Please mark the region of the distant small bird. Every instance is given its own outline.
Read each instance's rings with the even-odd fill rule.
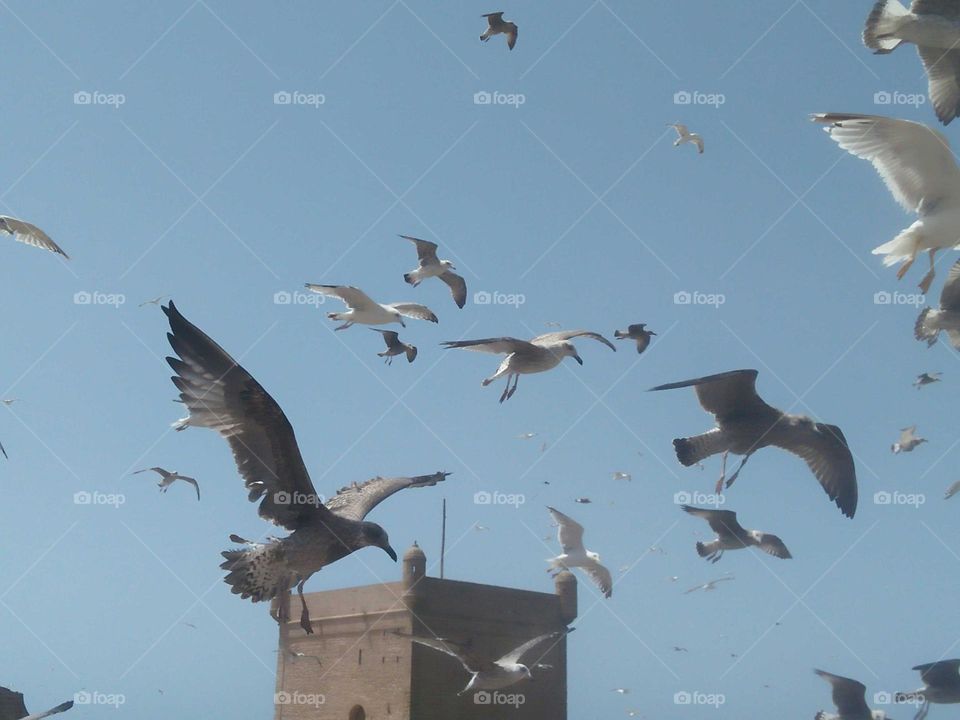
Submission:
[[[0,442],[0,452],[4,457],[4,458],[8,459],[8,456],[4,448]]]
[[[138,305],[138,307],[143,307],[147,305],[158,305],[165,299],[169,298],[169,295],[163,295],[152,299],[146,300]]]
[[[918,390],[922,387],[926,385],[941,381],[941,372],[930,373],[924,372],[917,376],[917,377],[913,384]]]
[[[458,307],[463,308],[466,302],[467,290],[466,283],[463,277],[452,271],[456,269],[452,261],[448,260],[439,260],[437,254],[438,244],[406,235],[399,235],[415,244],[419,262],[417,269],[403,275],[404,281],[416,288],[425,278],[437,277],[449,286],[453,298]]]
[[[685,590],[683,594],[689,594],[700,590],[707,592],[716,590],[718,583],[725,581],[731,581],[735,579],[733,576],[723,576]]]
[[[949,704],[960,703],[960,659],[948,659],[916,666],[912,669],[920,672],[924,687],[912,692],[899,692],[895,694],[895,702],[899,703],[908,702],[920,702],[921,706],[914,719],[921,720],[927,716],[930,703],[943,704]]]
[[[820,710],[815,716],[815,720],[885,720],[886,714],[881,711],[871,711],[865,700],[866,687],[858,681],[819,670],[813,670],[816,674],[831,684],[832,688],[832,699],[838,711],[838,714],[829,714]]]
[[[574,502],[581,504],[591,504],[592,502],[591,498],[585,497],[579,497],[574,499]]]
[[[562,549],[562,554],[554,558],[548,559],[550,566],[547,572],[554,572],[554,576],[563,569],[580,568],[602,592],[606,599],[612,596],[612,577],[610,571],[603,565],[599,554],[585,549],[583,543],[584,528],[573,519],[551,507],[547,507],[549,512],[558,526],[558,540]]]
[[[674,142],[674,148],[686,143],[691,143],[697,146],[698,154],[704,154],[704,142],[700,134],[694,133],[690,133],[686,125],[679,122],[667,125],[673,128],[677,133],[678,137]]]
[[[345,322],[334,330],[343,330],[356,323],[370,325],[381,325],[397,323],[406,328],[403,317],[408,317],[438,323],[438,318],[430,309],[423,305],[412,303],[379,304],[358,288],[350,286],[337,286],[306,283],[305,287],[313,292],[342,300],[348,307],[348,312],[331,312],[326,314],[329,319]]]
[[[916,434],[916,426],[913,425],[902,429],[899,440],[891,446],[891,451],[895,454],[912,451],[921,444],[928,441]]]
[[[960,259],[952,265],[942,288],[939,300],[939,309],[924,308],[919,314],[915,324],[914,335],[917,340],[924,341],[931,347],[936,344],[940,331],[945,331],[952,346],[956,349],[960,349]]]
[[[678,646],[674,646],[673,649],[676,652],[689,652],[687,648],[682,647]]]
[[[473,525],[473,529],[477,531],[486,531],[490,529],[486,526],[484,526],[476,523]]]
[[[620,687],[617,688],[613,688],[612,691],[613,692],[623,695],[629,694],[631,689]]]
[[[196,490],[198,502],[200,499],[200,491],[198,483],[194,478],[181,475],[177,472],[171,472],[159,467],[152,467],[133,472],[136,474],[152,471],[160,475],[161,479],[158,484],[161,492],[165,493],[172,484],[177,480],[182,480],[194,486]]]
[[[948,487],[945,493],[944,500],[949,499],[955,495],[960,489],[960,480],[956,481]]]
[[[747,530],[740,525],[735,512],[727,510],[715,510],[682,505],[681,510],[706,520],[711,528],[717,535],[716,539],[707,543],[697,542],[696,549],[699,555],[714,563],[718,562],[726,550],[735,550],[755,546],[767,553],[782,559],[790,559],[792,556],[780,538],[774,535],[754,530]]]
[[[69,257],[45,232],[33,224],[7,216],[0,215],[0,232],[12,235],[14,239],[22,243],[50,251],[69,259]]]
[[[621,471],[616,471],[612,473],[612,478],[615,480],[621,480],[632,481],[632,476],[630,473]]]
[[[17,402],[21,401],[21,399],[17,398],[8,398],[6,399],[0,399],[0,400],[4,405],[9,406]]]
[[[525,432],[527,433],[522,433],[516,436],[517,439],[526,440],[536,437],[538,433],[532,432]]]
[[[615,330],[614,335],[615,339],[632,339],[636,341],[637,351],[641,355],[648,346],[651,340],[651,336],[658,334],[653,331],[646,330],[646,323],[632,324],[628,326],[626,331]]]
[[[4,687],[0,687],[0,720],[40,720],[55,714],[61,713],[73,707],[74,701],[68,701],[41,713],[29,714],[25,706],[22,693],[16,692]]]
[[[369,328],[372,330],[381,333],[387,348],[385,351],[377,353],[378,357],[386,358],[386,364],[391,365],[395,355],[405,354],[409,364],[413,362],[417,356],[418,351],[415,346],[400,341],[398,333],[394,331],[383,330],[375,328]]]
[[[486,42],[493,36],[499,34],[506,34],[508,47],[512,51],[516,43],[518,34],[518,26],[514,23],[503,19],[503,11],[492,13],[484,14],[483,17],[487,18],[489,27],[480,37],[481,41]]]

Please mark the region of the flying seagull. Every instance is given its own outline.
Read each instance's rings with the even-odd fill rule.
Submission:
[[[395,355],[405,354],[409,363],[413,362],[417,356],[417,347],[400,341],[398,333],[394,331],[382,330],[374,328],[369,329],[381,333],[387,348],[385,351],[377,353],[378,357],[384,357],[386,364],[391,365]]]
[[[674,147],[678,147],[682,144],[689,143],[696,145],[699,154],[704,154],[704,142],[700,134],[694,133],[690,133],[686,125],[679,122],[667,125],[676,131],[678,137],[674,142]]]
[[[334,330],[345,329],[356,323],[370,325],[379,325],[397,323],[406,328],[403,317],[408,317],[438,323],[437,317],[430,309],[423,305],[411,303],[378,304],[360,289],[350,286],[337,286],[306,283],[305,287],[313,292],[342,300],[349,307],[347,312],[331,312],[327,314],[328,319],[345,322]]]
[[[244,549],[224,551],[222,568],[229,571],[225,581],[232,586],[232,592],[255,602],[270,600],[296,586],[302,605],[301,625],[307,634],[313,633],[303,593],[304,583],[314,572],[367,545],[380,548],[396,561],[398,557],[382,527],[363,518],[384,499],[405,488],[431,486],[446,478],[447,473],[416,477],[376,478],[344,489],[323,506],[310,479],[290,423],[275,400],[240,364],[203,332],[184,318],[171,301],[163,310],[169,320],[171,331],[167,336],[177,357],[166,358],[176,374],[172,378],[189,413],[190,426],[213,428],[228,441],[252,503],[260,500],[259,516],[293,532],[284,538],[270,538],[264,543],[248,543]]]
[[[0,720],[40,720],[55,714],[61,713],[73,707],[75,701],[68,701],[60,704],[42,713],[29,714],[25,706],[22,693],[16,692],[4,687],[0,687]]]
[[[731,581],[735,579],[733,576],[723,576],[685,590],[683,594],[689,594],[700,590],[707,592],[716,590],[718,583],[725,581]]]
[[[516,44],[518,33],[518,28],[516,24],[503,19],[503,12],[496,12],[482,15],[488,20],[488,28],[480,37],[481,41],[486,42],[493,36],[499,34],[506,34],[508,47],[511,51]]]
[[[147,305],[159,305],[164,300],[170,297],[169,295],[163,295],[155,298],[149,299],[139,304],[138,307],[143,307]]]
[[[506,355],[495,374],[482,381],[482,386],[486,386],[503,376],[507,377],[506,385],[500,399],[501,404],[515,393],[520,375],[538,373],[553,369],[567,356],[574,358],[582,366],[584,364],[575,346],[569,341],[577,337],[588,337],[603,343],[615,351],[615,346],[600,334],[584,330],[552,332],[538,336],[529,341],[508,337],[491,338],[478,340],[448,341],[441,344],[447,348],[457,348],[489,353]],[[511,378],[514,382],[511,389]]]
[[[874,6],[866,22],[862,37],[864,45],[879,54],[890,54],[903,42],[914,43],[928,76],[929,94],[937,116],[941,123],[947,125],[960,114],[960,6],[950,0],[913,0],[909,10],[897,0],[879,0]]]
[[[451,260],[439,260],[437,254],[438,244],[406,235],[399,235],[415,244],[419,262],[417,269],[403,275],[404,279],[408,284],[416,287],[426,278],[437,277],[449,286],[453,299],[459,308],[463,308],[466,302],[467,289],[464,278],[454,272],[455,266]]]
[[[930,373],[924,372],[917,376],[917,377],[913,384],[918,390],[922,387],[926,385],[941,381],[941,372]]]
[[[852,518],[856,512],[858,493],[854,462],[840,427],[816,422],[808,417],[786,413],[765,403],[756,392],[757,370],[744,369],[653,387],[653,391],[693,386],[702,408],[715,416],[717,427],[701,435],[673,440],[678,460],[687,467],[718,453],[724,453],[724,466],[727,452],[745,456],[736,471],[726,481],[727,488],[731,485],[751,455],[759,449],[770,446],[781,448],[803,459],[829,496],[846,516]],[[722,490],[723,474],[717,485],[717,492]]]
[[[612,473],[612,478],[615,480],[622,480],[631,481],[633,476],[630,473],[622,471],[616,471]]]
[[[555,642],[541,654],[540,659],[570,631],[564,630],[539,635],[520,645],[496,660],[467,651],[463,645],[438,638],[426,638],[403,635],[410,638],[413,642],[444,653],[457,659],[471,676],[469,682],[457,695],[463,695],[472,691],[501,689],[511,686],[524,679],[532,679],[530,666],[520,663],[522,657],[535,647],[548,640]],[[549,667],[537,662],[532,667]]]
[[[562,549],[562,555],[546,560],[551,564],[547,571],[557,573],[563,570],[576,567],[581,569],[601,591],[606,599],[612,596],[612,577],[610,571],[602,564],[599,554],[585,549],[583,543],[584,528],[571,518],[551,507],[547,507],[549,512],[558,526],[558,540]]]
[[[649,345],[651,340],[651,336],[658,334],[653,331],[646,330],[646,323],[634,324],[629,325],[626,331],[616,330],[613,335],[617,339],[631,339],[636,340],[637,352],[642,354]]]
[[[19,398],[5,398],[0,400],[5,406],[9,406],[22,400]]]
[[[951,484],[947,489],[945,493],[944,500],[949,499],[955,495],[960,489],[960,479]]]
[[[901,430],[901,433],[898,441],[891,445],[891,450],[895,455],[903,452],[910,452],[923,443],[928,441],[916,434],[916,426],[912,425]]]
[[[68,260],[69,257],[45,232],[31,223],[7,216],[0,215],[0,232],[12,235],[17,241],[61,255]]]
[[[190,477],[184,476],[175,471],[171,472],[159,467],[152,467],[136,471],[132,474],[137,474],[150,471],[157,473],[161,478],[158,484],[161,492],[165,493],[168,489],[175,481],[180,480],[184,481],[194,486],[196,491],[198,502],[200,499],[200,491],[198,483],[194,478]]]
[[[775,557],[789,560],[792,556],[782,541],[778,536],[754,530],[747,530],[740,525],[734,511],[698,508],[682,504],[681,509],[690,514],[706,520],[713,531],[717,534],[717,538],[707,543],[697,542],[696,549],[699,555],[715,563],[720,560],[725,550],[735,550],[755,546]]]
[[[881,711],[871,711],[865,700],[866,687],[858,681],[816,669],[814,672],[832,685],[832,700],[838,711],[838,714],[829,714],[820,710],[815,716],[815,720],[885,720],[886,714]]]
[[[941,291],[939,302],[939,309],[924,308],[920,313],[915,324],[915,329],[914,333],[917,340],[926,341],[930,348],[937,342],[940,331],[946,331],[948,338],[955,349],[960,349],[960,259],[950,269],[946,280]]]
[[[924,687],[912,692],[906,692],[896,693],[895,698],[896,703],[909,702],[920,702],[921,706],[914,720],[922,720],[928,715],[930,703],[943,704],[951,704],[960,703],[960,659],[949,659],[916,666],[912,669],[920,672]]]
[[[927,293],[934,277],[935,254],[939,249],[955,247],[958,240],[956,227],[960,220],[960,172],[947,140],[942,134],[920,123],[884,117],[856,114],[826,113],[812,115],[812,121],[826,125],[825,130],[840,147],[855,156],[871,162],[898,203],[906,210],[917,214],[920,218],[892,240],[874,249],[872,253],[885,256],[883,262],[887,267],[902,261],[897,277],[902,278],[921,252],[929,251],[930,269],[919,284],[921,291]]]

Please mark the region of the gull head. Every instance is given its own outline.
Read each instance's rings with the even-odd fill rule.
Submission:
[[[600,564],[601,560],[600,554],[592,551],[587,551],[585,555]]]
[[[557,346],[557,348],[561,356],[567,356],[571,357],[579,363],[582,367],[583,361],[579,355],[575,346],[568,342],[564,342]]]
[[[397,553],[390,545],[388,536],[382,527],[375,523],[369,522],[363,522],[361,526],[361,546],[372,546],[382,548],[396,563],[397,559]]]
[[[452,270],[455,270],[456,268],[453,262],[449,260],[443,260],[439,262],[444,268]]]
[[[392,314],[396,322],[398,322],[402,327],[406,327],[402,314],[397,311],[392,311]]]

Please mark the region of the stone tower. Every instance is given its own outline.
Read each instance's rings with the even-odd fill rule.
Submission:
[[[557,577],[553,594],[427,577],[425,553],[415,544],[403,556],[402,581],[305,595],[315,634],[306,635],[295,618],[281,626],[275,704],[275,720],[466,720],[508,717],[512,720],[566,720],[566,639],[536,647],[524,661],[545,663],[549,668],[531,668],[535,683],[526,680],[497,692],[458,695],[471,677],[454,657],[417,644],[399,634],[438,637],[468,645],[471,651],[495,659],[537,635],[565,628],[577,617],[577,591],[575,577],[566,571]]]

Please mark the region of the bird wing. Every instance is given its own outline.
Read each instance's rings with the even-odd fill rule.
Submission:
[[[941,133],[920,123],[904,120],[866,115],[825,113],[814,115],[812,120],[829,126],[825,129],[841,148],[856,156],[871,162],[897,201],[908,211],[918,211],[922,202],[928,206],[942,199],[960,202],[960,172],[950,150],[949,142]]]
[[[387,347],[390,348],[394,347],[399,344],[399,337],[398,332],[394,331],[377,329],[378,328],[368,328],[374,331],[381,333]]]
[[[871,712],[865,700],[866,687],[858,681],[819,670],[814,670],[816,674],[831,684],[833,701],[838,710],[841,717],[871,717]]]
[[[819,423],[795,426],[790,432],[778,435],[775,445],[796,455],[805,461],[827,494],[847,517],[854,517],[858,500],[858,489],[854,461],[842,431],[837,426]]]
[[[549,639],[558,640],[567,634],[568,630],[563,630],[542,634],[527,641],[509,652],[497,660],[495,664],[506,666],[515,664],[531,649],[541,643]]]
[[[518,35],[518,26],[514,23],[507,23],[507,27],[511,28],[507,32],[507,41],[508,49],[511,50],[514,48],[517,41]]]
[[[760,398],[756,391],[755,382],[759,371],[751,369],[743,369],[657,386],[649,390],[655,391],[688,387],[694,387],[699,401],[704,410],[712,414],[721,422],[728,417],[767,412],[773,409]]]
[[[438,318],[429,308],[423,305],[414,303],[394,303],[387,306],[392,308],[404,316],[436,323],[438,323]]]
[[[502,22],[502,19],[504,12],[497,12],[485,14],[482,16],[488,18],[488,23],[491,27],[495,27],[497,23]]]
[[[751,534],[758,543],[761,550],[775,557],[782,559],[791,559],[792,556],[781,539],[777,536],[772,534],[756,531],[751,531]]]
[[[917,50],[928,76],[929,94],[937,117],[944,124],[948,124],[957,116],[960,109],[960,50],[918,45]]]
[[[960,310],[960,259],[951,266],[941,292],[940,297],[940,305],[942,309],[954,311]]]
[[[437,256],[438,245],[433,242],[416,238],[411,236],[401,235],[399,237],[409,240],[415,244],[418,256],[420,266],[440,263]]]
[[[311,517],[330,515],[320,502],[305,466],[291,425],[278,404],[256,380],[212,339],[183,317],[171,301],[164,309],[172,329],[167,338],[178,357],[166,357],[176,374],[171,379],[181,392],[180,397],[189,410],[189,425],[214,429],[227,440],[252,502],[262,498],[259,508],[260,516],[293,531]]]
[[[474,340],[446,341],[441,344],[448,349],[453,348],[496,354],[510,354],[515,352],[534,349],[534,347],[530,342],[510,337],[500,337]]]
[[[439,276],[441,280],[449,286],[452,296],[459,308],[463,308],[466,302],[466,296],[467,292],[466,283],[463,277],[449,270],[447,270]]]
[[[364,292],[358,288],[351,286],[343,286],[323,285],[310,283],[306,283],[305,287],[312,291],[326,296],[339,298],[351,309],[360,311],[365,310],[371,310],[380,306],[374,301]]]
[[[60,704],[48,710],[41,713],[32,714],[22,718],[22,720],[41,720],[52,715],[58,714],[70,709],[74,706],[74,701],[71,700]]]
[[[916,436],[915,431],[917,426],[913,425],[902,429],[899,440],[899,444],[902,446],[908,445],[915,440]]]
[[[424,638],[409,636],[404,636],[410,638],[413,642],[436,650],[456,658],[469,673],[476,673],[489,668],[494,664],[489,661],[485,661],[461,651],[454,650],[450,645],[454,644],[439,638]]]
[[[533,338],[530,342],[533,344],[542,346],[567,341],[579,337],[587,337],[603,343],[616,352],[615,345],[599,333],[583,330],[573,330],[571,331],[562,331],[547,333]]]
[[[688,136],[689,132],[688,128],[685,124],[679,123],[675,123],[671,125],[675,130],[680,138]]]
[[[950,686],[955,687],[960,685],[960,659],[948,659],[916,666],[912,669],[920,672],[922,680],[929,686]]]
[[[19,720],[27,716],[28,713],[25,706],[22,693],[17,692],[4,687],[0,687],[0,720]]]
[[[697,147],[700,154],[704,153],[704,139],[698,135],[693,138],[693,141]]]
[[[690,514],[703,519],[707,521],[712,530],[721,536],[734,536],[743,531],[742,526],[738,523],[735,511],[723,510],[717,510],[693,507],[688,505],[682,505],[681,509]]]
[[[411,477],[394,477],[390,478],[376,477],[361,483],[355,483],[338,490],[336,495],[326,501],[326,507],[336,515],[356,521],[363,520],[370,511],[382,501],[403,489],[432,486],[445,480],[450,473],[438,472],[433,474]]]
[[[198,502],[200,499],[200,490],[199,485],[196,479],[190,477],[182,476],[182,475],[178,478],[194,486],[196,491]]]
[[[582,570],[588,575],[593,582],[601,591],[605,598],[610,598],[612,595],[612,577],[610,572],[606,567],[596,560],[590,559],[589,563],[578,566]]]
[[[8,457],[7,453],[3,447],[1,442],[0,444],[0,452],[4,457],[8,459]]]
[[[944,499],[949,499],[955,495],[960,489],[960,479],[951,484],[947,489],[945,493]]]
[[[573,519],[551,507],[547,507],[548,510],[558,525],[558,540],[562,548],[565,553],[577,552],[582,553],[584,552],[583,540],[584,528]]]
[[[5,231],[12,235],[17,241],[59,254],[69,259],[68,255],[42,230],[33,224],[7,216],[0,216],[0,231]]]
[[[912,0],[910,11],[915,14],[920,15],[934,15],[942,17],[949,20],[960,21],[960,8],[954,0]]]

